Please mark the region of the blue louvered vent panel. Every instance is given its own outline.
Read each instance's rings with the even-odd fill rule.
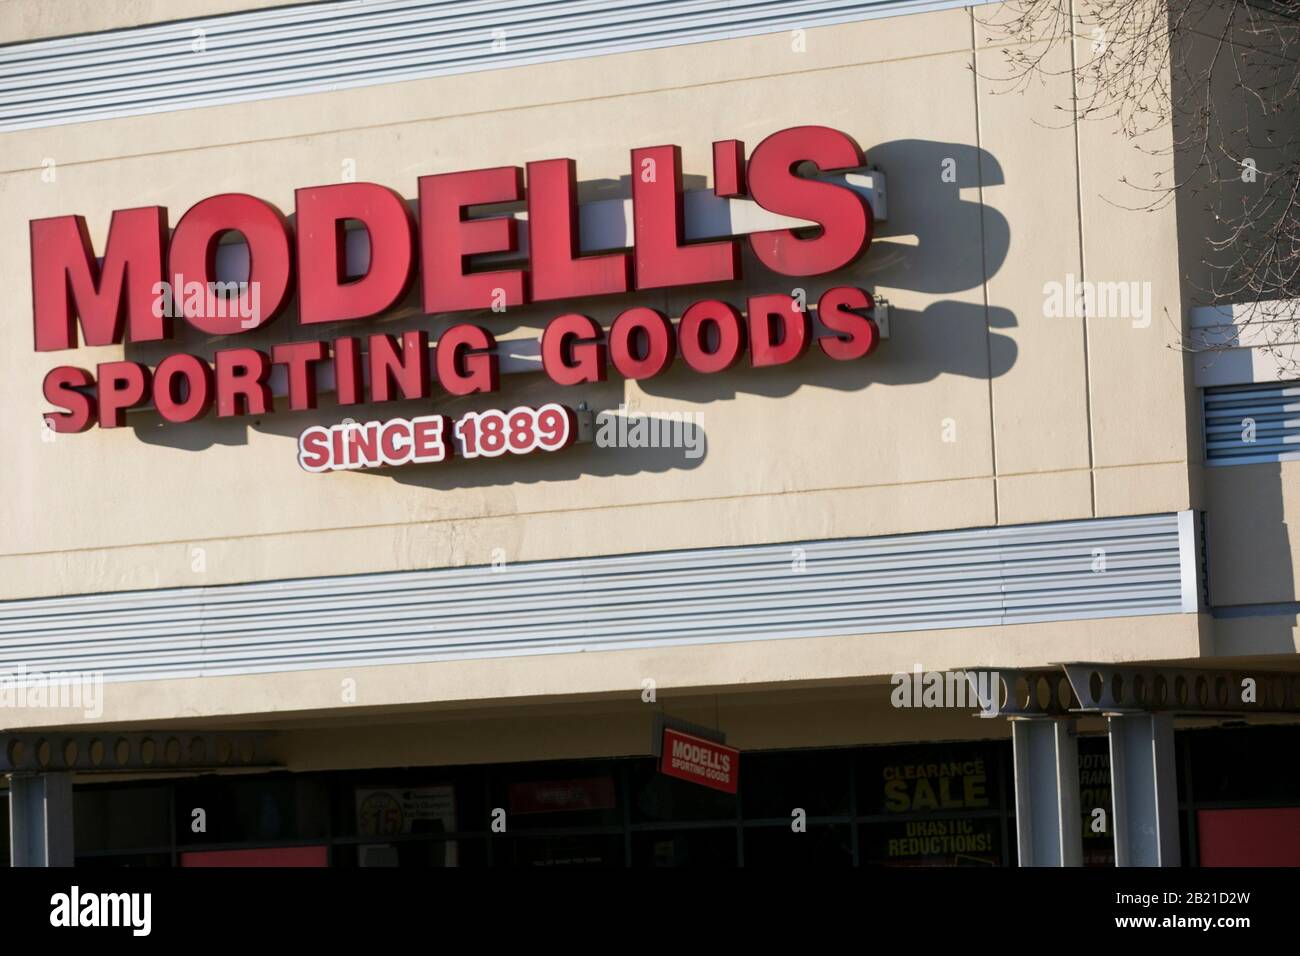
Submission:
[[[0,131],[197,107],[661,47],[973,5],[987,0],[622,0],[329,0],[322,2],[85,35],[0,46]]]
[[[1203,394],[1205,461],[1211,465],[1228,465],[1300,459],[1300,382],[1276,382],[1265,384],[1205,388]]]
[[[1172,613],[1196,609],[1198,548],[1188,515],[1171,514],[894,536],[696,550],[477,567],[0,602],[0,670],[100,670],[108,679],[250,673],[305,668],[887,632]]]

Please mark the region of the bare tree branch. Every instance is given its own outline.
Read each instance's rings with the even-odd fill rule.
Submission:
[[[1066,74],[1072,77],[1073,101],[1058,105],[1074,122],[1109,119],[1137,149],[1147,133],[1163,127],[1173,129],[1171,174],[1148,183],[1127,183],[1140,199],[1132,209],[1157,209],[1177,200],[1180,211],[1197,212],[1209,223],[1196,280],[1188,279],[1198,305],[1238,306],[1237,326],[1271,324],[1255,338],[1263,342],[1300,341],[1300,320],[1294,304],[1300,297],[1300,0],[1010,0],[981,22],[1011,68],[1011,77],[999,80],[1007,91]],[[1049,54],[1060,45],[1073,45],[1069,68],[1049,69]]]

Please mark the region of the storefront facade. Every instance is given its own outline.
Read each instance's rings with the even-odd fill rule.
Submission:
[[[1072,76],[1006,96],[988,5],[862,3],[812,17],[792,2],[701,12],[692,6],[437,11],[435,3],[104,2],[53,22],[45,4],[15,0],[0,105],[0,278],[6,291],[0,390],[12,452],[0,475],[0,665],[7,674],[84,676],[88,699],[5,706],[7,761],[26,787],[69,780],[79,862],[204,863],[203,853],[298,849],[301,862],[337,865],[776,862],[1010,865],[1017,860],[1017,764],[1034,776],[1010,720],[959,707],[896,706],[897,676],[978,668],[1016,675],[1078,662],[1162,670],[1193,666],[1286,675],[1270,710],[1157,717],[1179,784],[1175,862],[1207,862],[1202,811],[1283,813],[1231,834],[1292,827],[1300,796],[1284,768],[1255,768],[1239,792],[1215,791],[1212,770],[1264,737],[1294,746],[1298,562],[1286,519],[1300,467],[1271,443],[1224,449],[1238,413],[1281,422],[1288,397],[1264,351],[1243,340],[1211,366],[1172,344],[1189,328],[1232,321],[1196,312],[1197,211],[1182,200],[1139,215],[1121,202],[1126,185],[1169,169],[1170,127],[1120,147],[1111,121],[1060,122]],[[171,256],[235,281],[260,277],[273,316],[206,326],[178,314],[165,336],[130,297],[149,254],[149,222]],[[439,415],[453,455],[384,467],[311,470],[340,425]],[[741,761],[736,795],[660,774],[655,752],[664,721],[724,740]],[[467,456],[461,426],[479,412],[559,407],[555,446]],[[1081,811],[1106,803],[1095,751],[1128,703],[1077,714]],[[212,409],[183,422],[187,393],[157,390],[162,364],[184,353],[211,364]],[[188,734],[256,734],[257,756],[222,763],[189,752]],[[725,320],[691,344],[683,320],[699,302],[729,305],[739,334],[729,363]],[[1133,289],[1125,308],[1084,316],[1069,308],[1082,281]],[[342,229],[384,205],[363,183],[411,205],[409,225]],[[77,271],[68,216],[80,216],[101,272],[94,292]],[[365,300],[340,279],[392,269],[409,275]],[[137,257],[119,274],[107,252],[114,213]],[[350,198],[323,219],[300,191],[325,185]],[[126,735],[146,735],[155,753],[110,760]],[[255,197],[245,207],[186,212],[225,193]],[[554,347],[545,342],[572,315],[595,322]],[[663,328],[676,361],[646,373]],[[266,380],[247,386],[250,352],[269,357]],[[614,328],[630,312],[646,322],[619,347]],[[117,275],[124,305],[96,299]],[[489,180],[419,179],[494,169]],[[498,226],[462,231],[461,219],[486,216]]]

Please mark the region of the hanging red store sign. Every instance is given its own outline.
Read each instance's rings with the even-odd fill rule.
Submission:
[[[716,742],[665,726],[663,733],[660,769],[664,774],[732,794],[737,793],[739,768],[739,751]]]

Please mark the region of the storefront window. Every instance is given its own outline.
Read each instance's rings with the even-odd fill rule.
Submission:
[[[655,760],[638,760],[632,768],[632,819],[634,823],[654,822],[717,821],[736,820],[738,807],[737,796],[662,775]],[[742,758],[741,769],[741,789],[745,787],[745,766]]]
[[[829,825],[809,825],[805,831],[796,831],[790,826],[746,827],[744,831],[744,866],[795,867],[851,867],[855,863],[851,824],[845,823]]]
[[[1114,866],[1114,850],[1109,752],[1109,738],[1105,736],[1079,737],[1077,743],[1079,769],[1082,854],[1083,865],[1093,867]]]
[[[1300,761],[1295,760],[1296,727],[1251,727],[1190,731],[1186,733],[1191,760],[1193,799],[1197,805],[1226,801],[1245,801],[1282,806],[1300,806]]]
[[[616,867],[625,865],[624,838],[622,832],[615,834],[573,834],[513,837],[509,836],[496,840],[492,845],[493,865],[534,867],[541,866]]]
[[[504,768],[493,774],[490,806],[505,810],[512,831],[562,828],[596,828],[623,825],[623,814],[620,783],[617,763],[588,762],[530,764]]]
[[[208,775],[175,784],[175,814],[176,844],[182,846],[260,841],[313,840],[329,836],[329,788],[323,780],[311,776],[283,774],[263,777],[223,777]]]
[[[946,817],[904,819],[894,823],[873,823],[861,825],[860,855],[863,865],[912,866],[1001,866],[1003,862],[1002,823],[1001,818]]]
[[[167,822],[170,814],[170,794],[167,786],[120,786],[89,789],[74,788],[73,806],[74,818],[74,847],[78,854],[120,850],[146,851],[152,849],[169,851],[172,842]]]
[[[1000,781],[1005,744],[980,743],[877,748],[862,751],[857,778],[858,813],[868,818],[859,823],[859,858],[863,865],[918,866],[1003,866],[1005,857],[1003,788]]]
[[[318,848],[332,867],[543,866],[843,866],[1004,866],[1016,864],[1013,767],[1008,740],[743,753],[738,796],[663,775],[652,757],[559,761],[506,765],[202,777],[152,783],[78,785],[73,789],[77,862],[99,866],[172,866],[199,853]],[[1300,764],[1279,757],[1295,750],[1296,727],[1278,726],[1179,732],[1177,741],[1178,773],[1185,793],[1179,818],[1184,861],[1192,865],[1230,858],[1223,847],[1256,846],[1244,859],[1283,852],[1278,827],[1294,827],[1294,808],[1300,807]],[[1078,739],[1083,865],[1113,866],[1113,819],[1108,738],[1099,734]],[[0,826],[0,853],[8,860],[8,832]],[[1097,829],[1098,810],[1105,811],[1105,829]]]
[[[745,755],[742,760],[742,793],[744,819],[790,819],[794,808],[802,809],[808,818],[845,816],[851,813],[850,798],[852,770],[851,750],[823,750],[819,751],[793,751]]]
[[[674,831],[647,831],[633,834],[633,865],[645,867],[729,867],[737,865],[737,830],[733,828],[703,828]]]
[[[76,860],[76,867],[103,868],[135,868],[146,867],[159,868],[171,866],[171,854],[166,852],[157,853],[105,854],[77,855]],[[4,865],[8,865],[7,858]]]

